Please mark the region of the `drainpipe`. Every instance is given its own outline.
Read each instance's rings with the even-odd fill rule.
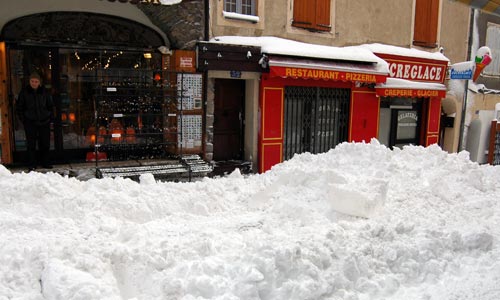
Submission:
[[[203,148],[202,150],[206,160],[206,146],[208,134],[207,133],[207,112],[208,92],[207,87],[208,89],[208,71],[205,70],[203,73],[202,87],[203,91],[202,95],[203,99],[203,116],[204,122],[202,122],[202,129],[203,135],[205,140],[203,144]],[[209,38],[210,28],[209,29],[210,22],[210,0],[204,0],[204,41],[209,41],[210,37]]]
[[[210,11],[209,0],[204,0],[204,40],[207,41],[209,40],[209,25]]]
[[[461,119],[460,126],[458,146],[457,152],[462,151],[464,134],[465,126],[465,121],[467,108],[468,88],[469,84],[469,80],[466,80],[464,85],[463,99]],[[469,31],[467,55],[466,61],[471,61],[471,56],[474,30],[475,8],[471,8],[469,27]]]

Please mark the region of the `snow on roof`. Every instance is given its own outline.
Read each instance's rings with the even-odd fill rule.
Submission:
[[[472,82],[470,82],[468,86],[468,89],[473,92],[477,93],[486,94],[500,94],[500,90],[491,89],[487,88],[484,84],[480,84]]]
[[[375,53],[395,55],[421,58],[425,59],[440,60],[449,62],[449,59],[440,52],[429,52],[416,49],[412,49],[401,47],[376,43],[371,44],[365,44],[361,46],[370,50]]]
[[[378,88],[389,88],[412,89],[435,90],[447,90],[446,86],[443,84],[436,83],[418,82],[402,79],[396,78],[387,78],[386,83],[377,85]]]
[[[309,59],[302,59],[290,58],[278,57],[269,59],[269,65],[272,66],[293,67],[296,68],[309,68],[321,70],[335,70],[345,72],[353,72],[364,73],[369,74],[378,73],[382,75],[388,75],[387,63],[371,65],[348,62],[321,61]]]
[[[252,46],[261,47],[262,53],[278,55],[282,55],[303,57],[323,59],[329,59],[375,63],[385,65],[387,63],[375,55],[368,49],[359,46],[341,47],[337,47],[313,44],[306,43],[275,37],[265,36],[261,37],[227,36],[220,36],[209,40],[213,43]]]

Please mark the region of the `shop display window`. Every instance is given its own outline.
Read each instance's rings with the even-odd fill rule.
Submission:
[[[35,70],[41,74],[44,86],[52,95],[55,104],[53,125],[51,136],[51,149],[63,155],[67,161],[83,161],[91,152],[105,152],[108,160],[146,159],[178,155],[182,146],[201,146],[201,114],[182,120],[182,109],[201,111],[202,78],[200,74],[186,74],[174,72],[168,69],[169,65],[161,54],[137,51],[60,48],[25,47],[10,50],[9,60],[11,68],[10,88],[15,100],[23,85],[28,85],[28,75]],[[16,115],[14,122],[15,153],[20,155],[27,149],[23,128]],[[182,129],[177,129],[178,123]]]

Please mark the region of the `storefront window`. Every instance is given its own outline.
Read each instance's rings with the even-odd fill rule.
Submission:
[[[418,119],[417,111],[408,111],[397,111],[397,134],[396,139],[415,139],[417,133],[416,131]]]
[[[289,86],[285,88],[285,134],[283,152],[284,159],[290,159],[294,154],[303,152],[320,153],[326,152],[342,142],[347,141],[349,116],[350,89],[344,89],[311,87]]]
[[[115,112],[124,115],[125,111],[120,111],[119,106],[127,104],[131,107],[144,103],[147,96],[144,90],[139,90],[139,83],[143,88],[146,81],[152,86],[154,82],[154,70],[161,70],[161,55],[157,53],[145,53],[137,51],[103,50],[76,49],[58,48],[50,49],[39,47],[10,49],[9,57],[11,69],[11,90],[16,98],[23,85],[27,85],[30,72],[36,71],[41,74],[44,87],[49,90],[53,98],[55,106],[53,124],[51,134],[51,149],[62,152],[66,160],[84,160],[87,151],[93,151],[96,137],[96,124],[101,121],[107,126],[111,124],[112,120],[100,120],[96,119],[98,95],[102,94],[103,87],[122,87],[119,93],[114,93],[113,99],[107,97],[107,101],[117,107]],[[22,123],[18,121],[16,115],[14,123],[15,154],[19,154],[26,150],[26,144],[24,131]],[[145,115],[141,121],[144,127],[153,126],[156,121],[152,116]],[[123,123],[124,117],[120,117],[118,121]],[[124,131],[127,124],[121,124]]]

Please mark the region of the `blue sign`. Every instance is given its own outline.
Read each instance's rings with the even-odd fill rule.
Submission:
[[[473,72],[472,71],[472,70],[459,71],[452,69],[450,71],[450,79],[461,79],[468,80],[472,79]]]
[[[241,78],[241,71],[230,71],[230,74],[231,78]]]
[[[474,71],[474,65],[470,62],[462,62],[464,63],[459,63],[455,64],[450,67],[450,79],[457,79],[468,80],[472,79]]]

